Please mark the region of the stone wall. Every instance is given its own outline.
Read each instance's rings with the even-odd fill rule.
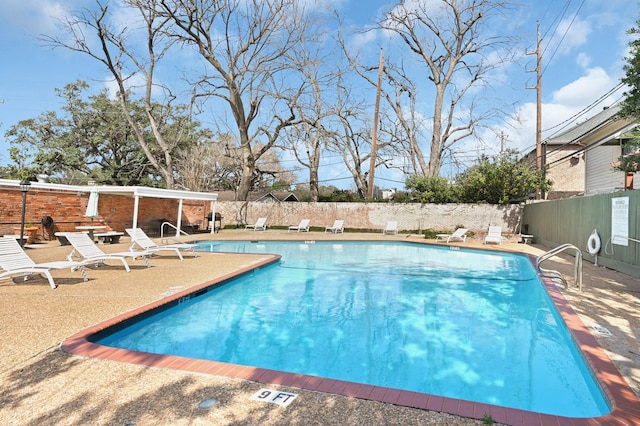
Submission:
[[[439,231],[451,231],[459,227],[464,227],[476,232],[486,231],[489,225],[501,225],[505,232],[517,232],[521,208],[517,205],[502,206],[471,204],[411,204],[389,203],[305,203],[217,202],[216,209],[223,217],[223,226],[236,225],[242,226],[247,223],[254,223],[258,217],[267,217],[267,226],[285,227],[298,224],[302,218],[311,219],[311,227],[324,227],[332,224],[335,219],[345,220],[345,229],[381,231],[389,220],[397,220],[399,232],[418,232],[429,229]]]

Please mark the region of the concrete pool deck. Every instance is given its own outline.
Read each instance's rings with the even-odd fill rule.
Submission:
[[[115,263],[97,269],[87,268],[88,282],[83,282],[78,272],[52,271],[59,288],[52,290],[44,279],[0,280],[0,303],[2,374],[0,392],[0,423],[5,424],[36,425],[49,424],[193,425],[226,424],[484,424],[478,420],[380,402],[220,376],[82,357],[63,352],[58,349],[61,342],[89,327],[186,289],[232,273],[267,259],[262,255],[202,253],[197,259],[187,256],[182,263],[174,256],[162,254],[151,259],[152,268],[146,268],[142,261],[130,262],[133,270],[129,273]],[[572,288],[562,293],[636,394],[640,394],[640,345],[637,339],[640,328],[640,283],[638,279],[584,262],[584,292]],[[262,232],[224,230],[212,239],[290,239],[313,240],[386,239],[425,241],[422,237],[392,236],[377,234],[353,234],[337,235],[321,233],[298,234],[277,230]],[[298,397],[288,408],[248,399],[262,387],[297,393]],[[34,245],[28,252],[35,261],[62,260],[70,251],[70,247],[51,243]],[[572,258],[562,256],[548,261],[547,267],[559,270],[571,278]],[[506,243],[492,248],[540,254],[546,250],[535,246]],[[124,239],[120,244],[103,246],[104,251],[120,251],[129,246]],[[201,401],[218,400],[212,408],[198,408]],[[462,246],[483,247],[480,241],[468,239]],[[517,424],[515,420],[491,416],[496,420]],[[192,239],[207,239],[210,234],[198,234]]]

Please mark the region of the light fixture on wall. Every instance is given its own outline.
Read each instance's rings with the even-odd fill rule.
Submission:
[[[21,222],[20,233],[20,245],[23,246],[25,242],[24,237],[25,215],[26,209],[26,201],[27,193],[30,189],[31,185],[31,181],[24,180],[20,182],[20,189],[22,193],[22,199],[23,197],[22,204]]]

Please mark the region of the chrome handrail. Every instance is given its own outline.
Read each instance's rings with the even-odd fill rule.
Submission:
[[[564,283],[566,290],[568,287],[568,283],[559,271],[545,269],[540,266],[542,262],[566,250],[572,249],[576,251],[575,259],[576,257],[574,268],[574,282],[579,287],[579,291],[582,291],[582,250],[571,244],[563,244],[537,257],[536,262],[536,268],[540,276],[553,279],[558,279]]]
[[[169,222],[163,222],[161,225],[161,233],[160,237],[162,242],[164,243],[168,242],[168,238],[164,238],[164,229],[165,225],[166,225],[176,230],[180,235],[185,234],[183,235],[187,236],[191,235],[187,233],[181,229],[178,229],[177,226],[176,226]]]

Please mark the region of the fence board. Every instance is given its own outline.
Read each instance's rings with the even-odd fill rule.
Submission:
[[[533,203],[525,206],[523,218],[523,225],[529,234],[534,235],[535,242],[552,248],[569,242],[582,250],[585,260],[595,261],[595,257],[589,254],[587,248],[587,240],[595,228],[598,232],[601,240],[601,249],[598,255],[598,264],[609,267],[640,278],[640,244],[629,239],[628,246],[611,245],[612,231],[612,203],[615,198],[624,197],[629,197],[628,226],[628,238],[640,240],[640,190],[635,190],[558,200],[554,200]]]

